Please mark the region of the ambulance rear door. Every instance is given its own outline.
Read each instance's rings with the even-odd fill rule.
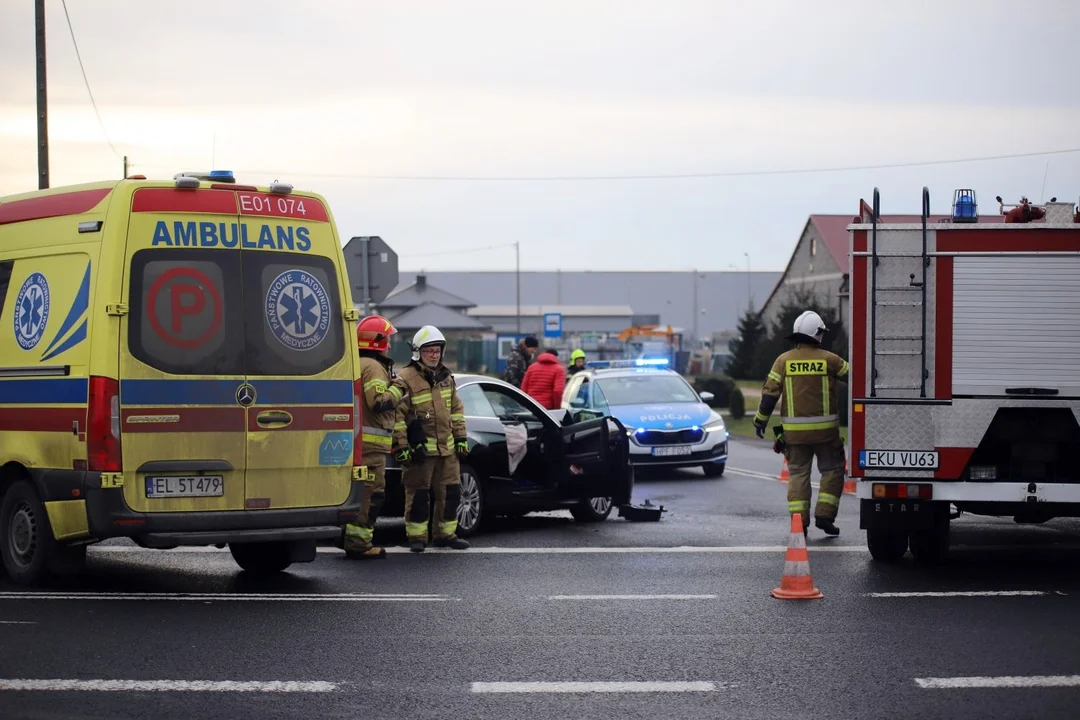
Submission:
[[[332,506],[346,502],[351,488],[353,459],[353,383],[358,361],[352,354],[341,296],[349,291],[340,261],[340,244],[323,201],[303,196],[237,190],[241,222],[247,378],[256,395],[247,410],[248,448],[246,506],[251,509]]]
[[[246,508],[247,443],[245,399],[252,391],[245,378],[245,306],[241,283],[241,237],[236,194],[230,190],[143,187],[134,191],[127,240],[127,267],[121,294],[129,312],[121,317],[119,396],[125,500],[135,512],[219,511]]]

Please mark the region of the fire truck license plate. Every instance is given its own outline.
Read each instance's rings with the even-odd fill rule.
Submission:
[[[935,451],[868,450],[861,450],[859,456],[859,468],[930,470],[937,470],[939,463],[939,453]]]

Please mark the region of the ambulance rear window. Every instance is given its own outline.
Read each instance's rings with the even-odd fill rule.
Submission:
[[[335,264],[328,258],[301,253],[275,252],[244,252],[243,270],[247,324],[247,375],[316,375],[336,365],[343,357],[345,350],[344,325]]]
[[[346,347],[335,264],[327,258],[299,253],[263,252],[239,252],[185,248],[142,250],[133,255],[129,346],[135,358],[166,373],[184,375],[300,376],[318,374],[336,365],[343,357]]]
[[[132,256],[130,318],[128,340],[130,351],[138,360],[164,372],[181,375],[244,375],[244,355],[243,298],[241,285],[234,280],[241,275],[240,253],[185,248],[142,250]]]

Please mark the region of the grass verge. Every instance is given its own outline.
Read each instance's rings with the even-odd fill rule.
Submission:
[[[752,413],[741,419],[737,420],[733,419],[730,415],[721,413],[730,435],[743,438],[749,438],[763,442],[767,442],[771,445],[773,441],[772,427],[779,421],[778,417],[774,415],[766,432],[766,436],[765,440],[758,440],[752,420],[753,416]],[[840,429],[842,435],[847,438],[847,425],[842,425]]]

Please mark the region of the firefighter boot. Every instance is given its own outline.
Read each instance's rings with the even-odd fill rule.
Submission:
[[[410,551],[414,553],[423,553],[426,548],[426,543],[421,540],[410,541]]]
[[[347,559],[356,560],[381,559],[386,557],[386,552],[384,548],[374,546],[364,550],[346,550],[346,555]]]
[[[815,526],[818,528],[823,530],[828,536],[837,536],[841,533],[839,529],[832,520],[818,516],[815,516]]]
[[[448,538],[439,538],[434,540],[435,547],[448,547],[457,550],[469,549],[472,546],[467,541],[455,535]]]

